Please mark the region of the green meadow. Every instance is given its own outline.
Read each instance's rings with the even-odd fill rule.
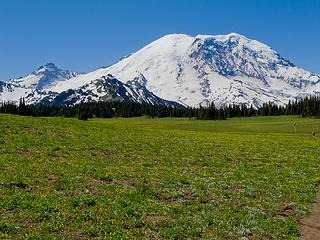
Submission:
[[[290,116],[276,117],[237,118],[224,121],[200,121],[184,119],[154,119],[140,118],[90,119],[86,121],[64,118],[35,118],[0,114],[0,239],[299,239],[299,221],[311,209],[320,180],[320,138],[311,134],[313,129],[320,130],[320,119],[308,119]],[[296,134],[293,127],[296,123]]]

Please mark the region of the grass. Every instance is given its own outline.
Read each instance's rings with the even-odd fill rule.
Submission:
[[[299,219],[308,213],[312,206],[320,179],[320,138],[311,136],[313,128],[320,129],[320,120],[294,117],[267,117],[234,119],[225,121],[197,121],[182,119],[147,119],[143,118],[121,119],[91,119],[85,122],[73,119],[55,118],[35,118],[0,114],[0,239],[197,239],[297,239],[299,235]],[[297,133],[294,133],[293,123],[296,123]]]

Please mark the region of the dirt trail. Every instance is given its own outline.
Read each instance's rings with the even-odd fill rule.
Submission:
[[[317,198],[316,202],[313,207],[310,214],[303,219],[302,218],[300,230],[301,232],[301,240],[320,240],[320,192],[319,190],[317,194]]]

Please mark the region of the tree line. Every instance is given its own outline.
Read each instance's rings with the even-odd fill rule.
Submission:
[[[95,117],[102,118],[125,117],[131,117],[146,116],[150,118],[159,117],[159,118],[168,117],[182,117],[203,120],[223,120],[228,118],[239,117],[264,116],[293,115],[300,115],[303,117],[320,117],[320,99],[318,95],[313,97],[308,97],[299,100],[289,101],[287,105],[282,106],[271,103],[264,103],[261,107],[257,108],[243,104],[239,105],[234,104],[221,108],[217,108],[213,102],[207,107],[199,106],[198,108],[184,107],[179,108],[175,107],[159,105],[143,104],[132,102],[94,102],[80,103],[72,106],[44,105],[26,105],[23,97],[17,105],[11,102],[5,102],[0,105],[0,113],[6,113],[37,117],[40,116],[48,116],[75,117],[81,120],[86,120]]]

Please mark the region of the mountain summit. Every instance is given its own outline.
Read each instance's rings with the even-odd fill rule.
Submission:
[[[79,73],[70,71],[68,70],[64,70],[57,68],[55,64],[51,63],[47,64],[38,68],[38,69],[27,76],[22,78],[14,79],[9,80],[9,82],[26,88],[42,90],[47,89],[45,90],[49,89],[55,85],[59,82],[64,81],[71,78],[79,76]]]

